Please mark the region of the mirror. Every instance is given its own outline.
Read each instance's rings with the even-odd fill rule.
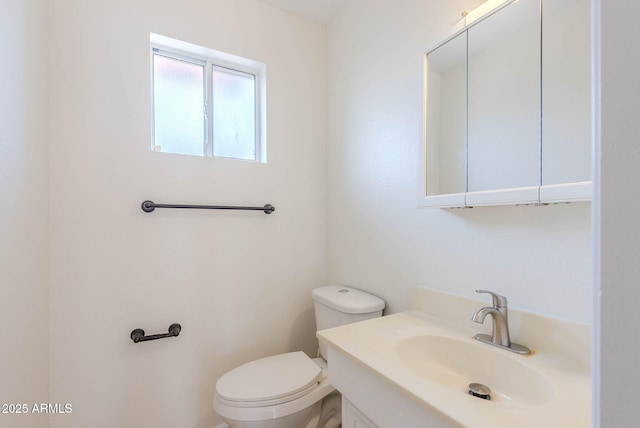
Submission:
[[[544,32],[542,51],[542,185],[548,185],[587,181],[591,180],[591,93],[590,0],[555,0],[545,1],[542,15]]]
[[[494,205],[516,203],[558,202],[590,200],[591,142],[590,0],[496,0],[491,6],[493,10],[474,19],[466,29],[426,54],[426,124],[426,196],[436,196],[422,205],[435,206]]]
[[[468,69],[468,192],[536,186],[540,185],[540,148],[539,125],[540,75],[540,49],[539,0],[518,0],[469,28]]]
[[[467,124],[466,109],[467,87],[467,34],[464,32],[430,52],[427,57],[428,82],[427,101],[427,138],[428,142],[426,155],[427,167],[427,195],[453,194],[466,192],[466,158],[467,154],[466,143],[466,132]]]

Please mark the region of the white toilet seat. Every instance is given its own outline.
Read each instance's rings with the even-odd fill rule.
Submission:
[[[324,360],[310,358],[301,351],[268,357],[253,361],[230,371],[221,377],[217,383],[214,401],[214,409],[222,416],[233,420],[256,421],[274,419],[290,415],[308,407],[321,400],[336,389],[327,382]]]
[[[298,351],[263,358],[246,363],[224,374],[218,381],[216,385],[216,393],[223,399],[230,402],[247,403],[253,402],[257,403],[282,400],[291,401],[287,398],[317,385],[323,377],[321,368],[310,359],[305,353]],[[238,404],[243,407],[253,407],[248,405]]]
[[[223,398],[217,393],[217,399],[219,402],[231,407],[248,408],[272,406],[289,402],[305,396],[314,390],[319,387],[320,382],[318,382],[304,390],[297,392],[293,394],[273,399],[254,401],[239,401],[227,400]]]

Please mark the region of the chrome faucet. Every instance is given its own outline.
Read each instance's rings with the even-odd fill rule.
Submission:
[[[526,347],[511,342],[508,323],[508,319],[507,298],[490,291],[484,290],[476,290],[477,293],[486,293],[492,295],[493,307],[484,307],[475,312],[472,317],[472,321],[482,324],[487,316],[491,314],[493,321],[492,335],[478,334],[474,337],[480,341],[514,352],[521,354],[529,354],[531,351]]]

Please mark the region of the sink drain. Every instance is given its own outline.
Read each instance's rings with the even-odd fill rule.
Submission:
[[[468,393],[473,396],[484,399],[489,400],[491,399],[490,395],[491,391],[489,387],[483,384],[479,383],[469,383],[469,389]]]

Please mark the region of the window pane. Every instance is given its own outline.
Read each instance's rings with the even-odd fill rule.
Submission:
[[[163,56],[158,54],[154,54],[154,143],[156,151],[203,156],[205,152],[204,85],[204,66]]]
[[[256,160],[256,148],[255,75],[222,68],[214,67],[212,72],[213,76],[212,94],[213,98],[213,156],[250,160]]]

